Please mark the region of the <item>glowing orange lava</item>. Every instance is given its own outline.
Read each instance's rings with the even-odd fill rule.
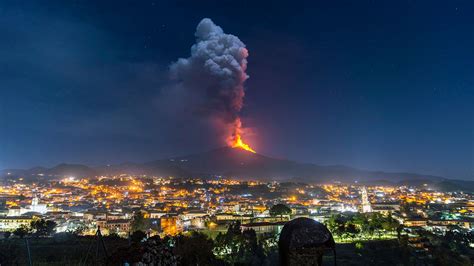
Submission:
[[[249,145],[243,142],[241,137],[240,134],[238,134],[234,136],[233,144],[232,142],[231,147],[234,148],[240,148],[249,151],[253,153],[256,153],[256,151],[252,149]]]
[[[244,143],[242,139],[242,135],[244,132],[244,130],[242,126],[242,123],[239,117],[237,117],[232,126],[233,126],[232,131],[232,135],[227,138],[227,145],[233,148],[239,148],[253,153],[257,152],[251,148],[248,144]]]

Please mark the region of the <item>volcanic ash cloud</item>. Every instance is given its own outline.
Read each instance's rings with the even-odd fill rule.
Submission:
[[[214,24],[211,19],[205,18],[198,25],[195,32],[196,42],[191,48],[191,56],[187,58],[181,58],[170,66],[171,77],[175,79],[179,86],[193,95],[199,98],[199,104],[195,111],[200,115],[210,118],[214,121],[223,126],[226,134],[228,138],[226,142],[234,142],[240,135],[242,131],[239,113],[243,105],[243,99],[245,94],[244,87],[244,82],[250,77],[246,74],[248,51],[243,42],[237,37],[233,35],[224,33],[221,27]]]

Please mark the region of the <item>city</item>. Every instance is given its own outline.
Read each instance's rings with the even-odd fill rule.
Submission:
[[[1,212],[0,229],[6,236],[22,238],[29,234],[34,235],[31,228],[32,222],[42,220],[54,222],[54,228],[47,234],[75,234],[79,236],[94,236],[99,227],[103,236],[115,235],[127,240],[136,230],[145,233],[147,237],[158,236],[162,237],[199,232],[213,239],[219,234],[225,234],[231,224],[238,222],[241,231],[253,229],[258,236],[278,235],[287,221],[301,217],[307,217],[327,225],[338,243],[360,243],[371,240],[393,240],[406,235],[409,247],[419,259],[433,258],[433,248],[428,241],[422,243],[419,230],[441,236],[452,231],[469,236],[464,244],[468,247],[474,244],[471,231],[474,225],[474,197],[472,193],[437,191],[422,183],[419,187],[409,186],[366,185],[355,183],[312,184],[285,182],[240,181],[221,177],[207,178],[182,178],[126,175],[87,177],[59,176],[51,177],[40,175],[37,181],[26,181],[21,178],[6,178],[0,189]],[[380,226],[370,224],[377,219]]]
[[[57,266],[203,266],[307,266],[346,265],[423,266],[427,265],[458,266],[474,265],[474,22],[474,2],[464,0],[442,1],[400,0],[316,1],[114,0],[25,0],[0,2],[0,265]]]

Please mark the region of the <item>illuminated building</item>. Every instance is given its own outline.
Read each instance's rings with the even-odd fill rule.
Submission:
[[[111,231],[119,233],[128,233],[130,230],[130,220],[124,219],[119,219],[115,220],[107,220],[106,224],[106,228],[110,230],[108,231]]]
[[[363,213],[372,212],[372,208],[368,198],[368,195],[367,188],[364,186],[361,191],[362,198],[362,202],[361,207],[362,205],[362,211]]]
[[[286,222],[287,221],[282,221],[284,222],[272,222],[274,223],[268,222],[264,222],[250,223],[241,225],[241,230],[243,231],[251,229],[255,230],[256,233],[280,233],[282,229]]]
[[[21,207],[17,206],[10,207],[8,210],[7,216],[19,216],[23,215],[27,213],[35,213],[44,214],[48,212],[48,209],[46,204],[40,204],[39,201],[38,197],[35,195],[32,200],[31,205],[26,206],[26,208]]]
[[[33,220],[33,218],[32,217],[24,216],[20,216],[18,217],[0,217],[0,231],[12,231],[20,227],[21,226],[29,226]]]
[[[427,219],[421,218],[408,218],[403,220],[403,225],[407,227],[422,227],[427,225]]]
[[[97,220],[96,223],[97,226],[103,229],[107,229],[109,233],[115,233],[119,234],[124,235],[128,234],[130,231],[130,220],[126,219],[118,219],[114,220]]]
[[[214,216],[216,217],[217,221],[240,221],[251,220],[253,217],[253,215],[240,215],[229,213],[219,213]]]
[[[34,212],[42,214],[45,214],[47,211],[47,205],[45,204],[40,204],[39,202],[39,198],[35,195],[32,200],[32,202],[30,206],[29,205],[29,210],[30,212]]]
[[[174,215],[165,215],[160,218],[161,228],[162,232],[166,235],[175,235],[179,233],[180,232],[180,228],[178,226],[178,217]]]

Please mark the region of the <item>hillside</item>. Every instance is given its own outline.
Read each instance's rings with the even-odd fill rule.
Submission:
[[[38,167],[27,170],[16,170],[12,169],[3,171],[3,176],[8,172],[12,175],[31,176],[42,174],[48,176],[87,176],[120,174],[125,173],[129,174],[186,177],[199,177],[222,176],[246,179],[273,180],[288,180],[309,182],[360,181],[386,180],[392,182],[398,182],[402,180],[416,180],[420,182],[423,180],[440,181],[445,179],[441,177],[411,173],[393,173],[378,171],[369,171],[343,166],[322,166],[314,164],[296,162],[291,160],[277,159],[239,149],[225,147],[197,154],[152,161],[144,163],[126,163],[108,166],[92,167],[76,164],[61,164],[50,169]]]

